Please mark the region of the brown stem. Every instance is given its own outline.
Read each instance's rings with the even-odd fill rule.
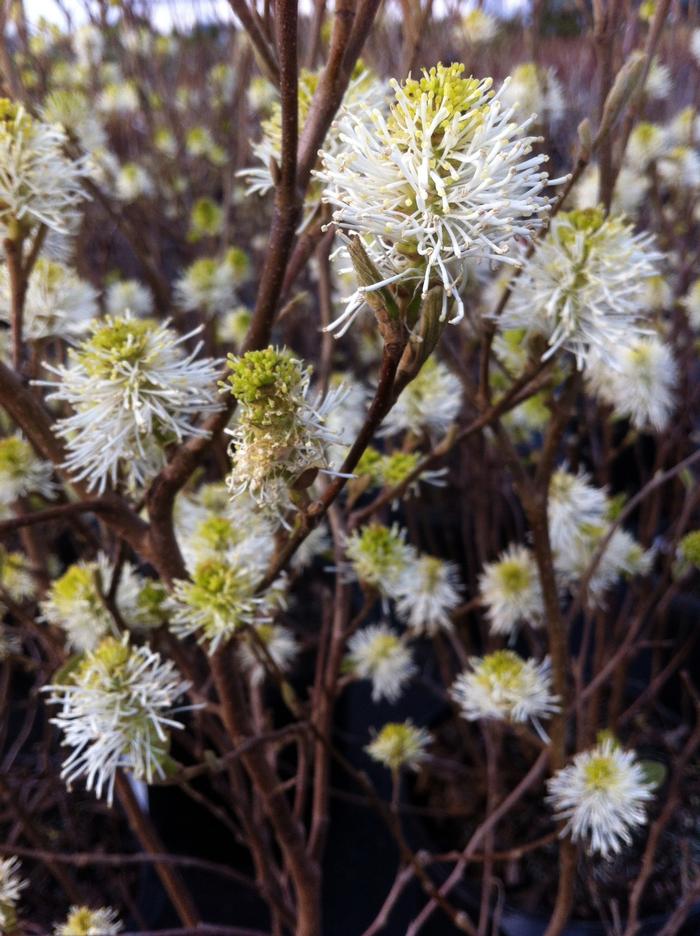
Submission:
[[[119,771],[116,780],[116,788],[119,799],[132,829],[141,844],[147,852],[157,855],[166,851],[147,816],[141,810],[127,777]],[[199,922],[198,912],[181,876],[171,865],[155,861],[155,869],[168,896],[180,919],[185,926],[196,927]]]

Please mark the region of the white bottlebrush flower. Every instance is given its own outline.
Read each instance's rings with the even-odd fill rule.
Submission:
[[[86,23],[73,31],[72,45],[78,64],[82,66],[95,66],[101,64],[104,47],[104,37],[101,29],[93,23]]]
[[[104,127],[87,95],[77,90],[56,90],[49,94],[41,109],[41,119],[50,124],[60,124],[70,136],[74,138],[84,152],[97,159],[108,146],[107,136]]]
[[[642,172],[646,170],[648,166],[662,155],[667,145],[667,138],[663,128],[651,122],[643,121],[635,126],[630,135],[626,152],[626,160],[635,170]]]
[[[493,719],[522,723],[530,720],[540,732],[540,719],[547,718],[559,709],[559,698],[552,694],[549,657],[538,663],[533,660],[526,660],[509,650],[500,650],[482,657],[474,657],[469,660],[469,668],[456,679],[450,692],[466,720]]]
[[[20,871],[20,861],[15,857],[0,858],[0,931],[4,933],[11,933],[16,925],[17,919],[16,906],[20,899],[21,891],[28,886],[28,882],[22,878]]]
[[[37,494],[46,499],[53,500],[56,495],[56,486],[52,479],[53,469],[51,463],[39,458],[28,441],[18,433],[0,440],[0,505],[7,506],[32,494]]]
[[[686,295],[681,301],[686,311],[691,327],[700,331],[700,278],[697,278],[690,286]]]
[[[433,357],[429,357],[415,378],[406,386],[382,423],[380,435],[391,435],[403,432],[409,432],[415,435],[427,432],[431,435],[442,435],[458,417],[462,403],[462,384],[458,377],[451,372],[447,366]]]
[[[70,647],[79,652],[93,650],[105,635],[116,632],[116,623],[106,600],[111,587],[114,568],[106,556],[101,552],[94,561],[80,561],[72,565],[57,579],[53,581],[41,606],[43,618],[65,631],[67,641]],[[121,567],[119,582],[114,597],[115,608],[123,623],[130,627],[137,628],[144,625],[143,617],[146,610],[139,607],[139,596],[144,582],[129,563],[125,562]]]
[[[119,200],[128,203],[141,198],[150,197],[154,194],[155,190],[152,178],[144,168],[133,162],[129,162],[120,167],[116,180],[116,195]]]
[[[216,329],[217,339],[220,343],[232,345],[236,348],[240,348],[244,341],[249,329],[252,317],[250,309],[244,305],[239,305],[219,315],[216,322]]]
[[[117,769],[123,768],[150,784],[156,776],[163,777],[169,746],[169,729],[184,727],[173,716],[180,710],[175,707],[178,700],[190,687],[190,683],[182,680],[173,663],[144,646],[130,646],[127,634],[120,640],[107,636],[94,651],[89,651],[76,667],[67,674],[66,681],[44,687],[50,704],[62,706],[60,713],[51,720],[63,733],[62,745],[73,749],[64,762],[61,775],[69,786],[80,777],[85,777],[87,787],[100,799],[104,793],[111,806]]]
[[[249,260],[245,252],[232,246],[221,258],[204,257],[193,262],[175,284],[175,296],[178,306],[186,311],[199,311],[211,316],[231,311],[238,302],[237,291],[247,278],[249,271]]]
[[[84,161],[71,159],[63,153],[67,138],[61,126],[47,124],[30,117],[22,107],[2,98],[0,102],[0,224],[8,232],[13,225],[19,224],[24,231],[40,224],[60,233],[70,233],[77,216],[76,208],[86,196],[82,186],[82,180],[87,171]]]
[[[683,146],[694,146],[700,139],[700,118],[697,112],[693,106],[689,106],[678,111],[665,127],[670,143]]]
[[[159,324],[151,320],[136,320],[128,317],[108,318],[93,323],[91,336],[69,352],[68,365],[45,367],[60,378],[60,383],[48,383],[52,390],[47,399],[70,403],[75,413],[58,421],[57,432],[65,440],[68,456],[65,466],[77,480],[88,481],[88,488],[103,493],[109,483],[116,485],[122,472],[130,486],[142,485],[162,467],[166,460],[166,446],[192,436],[203,436],[206,432],[194,423],[197,414],[213,412],[221,407],[216,390],[218,363],[210,359],[197,359],[201,342],[188,354],[181,347],[192,334],[181,337],[166,324]]]
[[[643,301],[646,280],[658,274],[657,264],[661,257],[654,249],[651,235],[635,234],[629,224],[617,218],[607,217],[600,208],[563,212],[553,219],[550,231],[540,243],[515,283],[509,303],[499,321],[501,329],[524,328],[527,332],[546,336],[549,346],[545,359],[563,348],[574,354],[579,368],[593,355],[608,357],[611,349],[634,333]]]
[[[548,516],[549,534],[553,551],[565,555],[572,553],[580,541],[585,529],[603,525],[608,508],[608,499],[605,491],[592,485],[588,474],[580,469],[575,475],[564,468],[560,468],[553,473],[550,483],[548,499]]]
[[[247,626],[253,625],[264,612],[264,600],[254,596],[258,577],[245,567],[229,565],[226,561],[211,559],[196,565],[191,579],[176,581],[173,593],[165,605],[170,611],[170,628],[180,639],[194,634],[200,643],[207,644],[209,652],[214,653],[219,645]]]
[[[119,919],[117,913],[113,908],[105,907],[94,909],[84,906],[72,906],[65,922],[54,927],[53,936],[116,936],[123,931],[123,925]]]
[[[34,341],[50,337],[61,337],[70,341],[85,333],[91,320],[98,314],[98,292],[92,285],[81,279],[69,268],[61,263],[41,257],[32,271],[25,298],[23,333],[25,338]],[[7,269],[3,265],[0,269],[0,321],[9,322],[11,304],[10,300],[11,290]]]
[[[515,106],[524,118],[534,113],[541,119],[554,123],[561,119],[564,108],[564,97],[562,87],[553,68],[540,67],[534,62],[526,62],[517,66],[512,73],[511,81],[502,94],[502,99],[505,106]]]
[[[592,392],[612,408],[618,416],[629,419],[637,429],[651,428],[659,432],[668,426],[675,408],[678,377],[678,369],[670,348],[656,336],[641,337],[628,346],[619,346],[613,349],[610,361],[594,361],[586,370],[587,383]]]
[[[263,643],[273,663],[283,672],[287,672],[292,666],[299,652],[299,645],[289,629],[280,625],[265,623],[255,625],[254,629],[259,641]],[[253,684],[259,684],[263,682],[268,672],[268,666],[265,656],[257,645],[255,638],[249,632],[244,635],[239,648],[239,654],[243,667],[249,674]]]
[[[652,61],[646,81],[644,89],[647,95],[656,100],[662,100],[669,97],[672,87],[672,79],[670,70],[667,65],[663,64],[655,57]]]
[[[700,187],[700,156],[691,146],[682,145],[669,150],[658,162],[658,172],[661,179],[669,188],[682,190],[687,189],[693,190]]]
[[[343,389],[333,390],[323,399],[308,400],[311,371],[287,351],[269,347],[263,350],[248,352],[239,358],[229,355],[230,374],[228,378],[231,392],[238,400],[236,429],[226,431],[233,437],[229,451],[232,461],[232,470],[226,482],[234,498],[247,492],[262,508],[283,519],[284,512],[295,506],[290,491],[309,487],[318,472],[330,470],[329,446],[341,440],[327,428],[326,418],[343,394]]]
[[[432,739],[430,733],[425,729],[414,726],[410,721],[398,723],[386,723],[373,740],[365,749],[373,759],[393,771],[403,769],[418,770],[426,755],[426,750]]]
[[[232,566],[245,568],[250,575],[257,574],[262,577],[275,551],[274,527],[269,518],[260,512],[252,510],[247,506],[237,509],[238,501],[233,501],[233,510],[229,509],[223,517],[218,511],[206,512],[204,516],[183,539],[183,554],[189,568],[194,568],[201,563],[212,559],[223,561]]]
[[[608,858],[632,842],[631,831],[647,823],[646,805],[653,796],[653,788],[634,752],[624,750],[610,738],[605,738],[592,749],[576,755],[571,764],[559,770],[548,782],[548,799],[559,820],[566,820],[565,833],[570,833],[574,841],[584,840],[590,852]]]
[[[367,626],[353,634],[348,641],[348,667],[361,679],[371,680],[372,686],[372,699],[376,702],[385,699],[392,703],[397,701],[407,684],[417,671],[409,648],[392,628],[385,624]]]
[[[253,151],[258,163],[256,167],[243,170],[240,174],[248,183],[247,194],[257,193],[262,196],[274,188],[274,180],[271,166],[281,164],[282,118],[281,105],[277,94],[273,88],[271,100],[260,101],[260,106],[269,107],[269,115],[262,123],[262,139],[253,145]],[[383,89],[373,74],[360,65],[349,84],[343,99],[345,104],[365,113],[376,106],[380,106],[383,96]],[[298,118],[299,132],[302,133],[321,74],[302,68],[299,75],[298,94]],[[305,194],[305,214],[308,220],[318,206],[321,192],[319,184],[314,179]],[[334,153],[340,151],[343,145],[339,133],[338,126],[335,122],[329,129],[324,140],[324,148]],[[267,99],[269,83],[263,86],[263,97]]]
[[[380,285],[395,282],[425,293],[436,282],[444,287],[443,319],[452,299],[456,305],[455,321],[464,315],[459,289],[466,258],[518,262],[507,255],[519,238],[528,238],[541,224],[550,204],[542,192],[550,182],[541,167],[547,156],[531,154],[534,138],[524,134],[532,119],[520,124],[512,120],[514,110],[501,106],[500,93],[491,91],[491,80],[463,79],[464,66],[456,64],[424,71],[422,79],[392,84],[396,94],[387,119],[376,109],[369,117],[347,108],[338,121],[343,148],[338,152],[323,151],[323,170],[317,174],[325,184],[324,200],[334,207],[334,219],[339,228],[358,233],[382,277]],[[364,303],[363,285],[334,325],[344,331]]]
[[[455,31],[455,41],[465,38],[470,45],[484,45],[492,41],[497,36],[499,25],[497,19],[478,7],[461,16],[460,24]]]
[[[647,575],[653,560],[653,552],[644,550],[631,534],[619,527],[613,533],[588,583],[586,598],[589,605],[595,607],[604,607],[606,594],[622,576]],[[579,529],[577,539],[567,551],[556,552],[554,559],[556,571],[560,580],[575,593],[579,579],[588,574],[592,559],[610,530],[608,524],[590,526],[582,525]]]
[[[378,523],[371,523],[352,533],[348,538],[346,545],[346,554],[356,578],[361,582],[377,589],[383,596],[395,597],[399,594],[400,582],[413,560],[415,555],[413,548],[405,542],[405,532],[395,525],[390,528]]]
[[[139,109],[139,99],[137,90],[133,82],[121,80],[107,83],[98,97],[97,104],[98,110],[109,117],[116,116],[127,116]]]
[[[398,586],[397,613],[411,631],[416,634],[436,634],[440,629],[452,629],[451,613],[460,603],[461,582],[457,566],[453,563],[425,554],[410,562],[401,578]]]
[[[534,627],[542,626],[544,610],[541,586],[537,566],[531,551],[522,545],[512,544],[495,561],[485,565],[479,579],[480,599],[485,606],[491,632],[495,634],[512,635],[519,626],[526,623]]]
[[[27,557],[21,552],[9,551],[0,545],[0,607],[4,606],[3,596],[7,595],[11,601],[19,604],[26,600],[34,597],[37,589],[34,578],[27,564]]]
[[[110,316],[121,317],[129,313],[138,317],[147,317],[152,314],[154,306],[153,298],[149,289],[137,280],[133,279],[114,281],[108,286],[105,296],[105,303],[107,312]]]
[[[643,202],[650,186],[650,182],[647,176],[635,169],[623,165],[618,176],[613,194],[611,213],[615,215],[620,214],[633,216]],[[600,171],[598,166],[594,164],[589,166],[575,187],[571,197],[577,209],[594,209],[600,204]]]

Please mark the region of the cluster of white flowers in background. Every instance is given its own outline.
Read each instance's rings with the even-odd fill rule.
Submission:
[[[27,887],[27,881],[22,878],[20,871],[20,861],[15,857],[0,859],[0,931],[10,933],[15,927],[17,920],[16,906],[21,896],[21,891]]]
[[[102,907],[94,909],[86,906],[72,906],[64,922],[54,927],[53,936],[116,936],[123,931],[124,927],[118,916],[117,912],[111,907]]]

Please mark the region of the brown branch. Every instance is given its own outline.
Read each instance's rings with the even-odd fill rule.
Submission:
[[[152,855],[162,854],[165,850],[158,835],[147,816],[143,813],[137,801],[128,778],[119,771],[116,778],[116,788],[119,799],[134,833],[145,850]],[[179,874],[170,864],[154,861],[155,869],[171,902],[184,926],[195,927],[199,924],[199,915],[189,892]]]

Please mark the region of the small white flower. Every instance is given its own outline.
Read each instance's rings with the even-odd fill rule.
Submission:
[[[0,546],[0,607],[4,607],[3,594],[7,595],[11,601],[19,604],[28,599],[34,598],[37,590],[35,580],[27,564],[27,558],[23,553],[7,551],[4,547]]]
[[[288,671],[292,666],[299,652],[299,645],[289,629],[279,625],[263,623],[255,626],[254,630],[260,640],[264,645],[271,659],[282,672]],[[268,672],[268,667],[264,654],[260,651],[254,638],[250,633],[246,633],[239,647],[239,654],[243,667],[249,674],[253,684],[259,684],[263,682]]]
[[[459,27],[455,30],[455,40],[464,37],[470,45],[484,45],[492,41],[498,33],[498,20],[478,7],[462,16]]]
[[[606,594],[622,575],[628,576],[645,575],[649,572],[653,559],[653,551],[645,552],[637,541],[625,530],[618,528],[613,533],[588,583],[586,602],[593,607],[604,607]],[[575,592],[578,581],[587,573],[592,559],[609,530],[608,524],[587,526],[581,524],[577,537],[568,550],[556,553],[554,558],[556,571],[561,581]]]
[[[156,776],[164,777],[163,763],[168,754],[169,729],[184,727],[173,717],[178,710],[174,704],[191,686],[181,679],[173,663],[165,660],[145,646],[129,646],[127,634],[123,639],[105,638],[94,651],[88,652],[77,668],[71,671],[66,682],[46,686],[43,690],[49,693],[49,704],[61,705],[61,712],[51,720],[63,733],[63,745],[73,749],[63,764],[62,775],[69,787],[78,777],[85,777],[87,790],[94,790],[98,799],[105,793],[111,806],[116,772],[120,768],[131,771],[136,778],[151,783]]]
[[[521,723],[531,720],[537,729],[541,730],[539,719],[548,717],[559,709],[559,698],[552,694],[549,657],[538,663],[533,660],[525,660],[511,650],[500,650],[482,657],[474,657],[469,660],[469,669],[456,678],[450,693],[459,706],[463,717],[468,720],[493,719]]]
[[[585,840],[591,853],[597,853],[606,858],[621,851],[622,847],[632,843],[631,831],[647,822],[646,804],[653,796],[653,786],[646,778],[642,767],[632,751],[626,751],[607,737],[593,749],[576,754],[572,764],[559,770],[548,782],[549,799],[558,819],[567,821],[564,832],[570,832],[574,841]]]
[[[179,306],[186,311],[200,311],[212,316],[230,311],[238,302],[237,291],[249,274],[249,261],[247,255],[240,249],[231,247],[222,258],[203,257],[195,261],[175,283],[175,297]]]
[[[275,550],[274,526],[268,517],[259,511],[254,511],[244,501],[239,505],[236,499],[223,517],[219,512],[207,512],[184,539],[182,552],[190,569],[194,568],[201,563],[210,560],[219,560],[236,567],[245,568],[249,574],[263,576]]]
[[[108,907],[103,907],[96,909],[92,909],[86,906],[72,906],[65,922],[54,927],[53,936],[117,936],[124,928],[115,909]]]
[[[405,531],[395,525],[390,528],[378,523],[372,523],[352,532],[346,543],[346,555],[358,580],[377,589],[385,597],[395,597],[400,593],[401,581],[414,559],[415,553],[412,547],[405,542]]]
[[[154,306],[153,298],[149,289],[137,280],[133,279],[114,281],[108,286],[105,296],[105,303],[107,312],[110,316],[122,317],[130,313],[138,317],[147,317],[152,314]]]
[[[128,203],[144,197],[151,197],[155,191],[153,182],[149,174],[144,168],[133,162],[129,162],[121,166],[116,179],[116,194],[118,199]]]
[[[680,145],[671,150],[660,159],[658,165],[659,176],[669,188],[680,190],[686,189],[694,190],[700,187],[700,156],[692,147],[685,145]]]
[[[78,63],[83,66],[94,66],[101,63],[104,46],[104,39],[103,34],[99,27],[91,23],[85,23],[74,31],[72,39],[73,48]]]
[[[410,432],[417,436],[426,431],[431,435],[441,435],[451,426],[459,414],[462,404],[462,384],[458,377],[451,372],[448,367],[432,356],[425,363],[414,380],[406,386],[384,420],[379,435],[391,435],[403,432]]]
[[[512,120],[514,110],[502,107],[500,92],[493,94],[491,80],[463,79],[464,66],[456,64],[424,71],[422,79],[391,83],[396,94],[387,119],[377,110],[370,113],[370,124],[365,113],[346,108],[338,121],[342,150],[322,152],[323,168],[317,175],[325,184],[324,200],[335,208],[333,218],[340,228],[361,234],[365,248],[383,278],[372,289],[394,282],[425,294],[434,283],[442,284],[445,292],[443,318],[452,299],[456,305],[455,321],[464,316],[459,287],[466,258],[518,263],[507,256],[518,238],[529,238],[549,209],[549,200],[541,194],[550,181],[541,167],[547,156],[531,154],[534,138],[524,135],[532,119],[520,125]],[[339,333],[345,330],[364,303],[363,285],[334,324]]]
[[[16,857],[0,858],[0,931],[11,933],[16,925],[17,920],[16,905],[20,899],[21,891],[27,887],[27,881],[22,878],[20,871],[20,862]]]
[[[675,408],[678,379],[678,369],[670,348],[655,336],[639,338],[629,346],[618,346],[613,350],[609,361],[593,361],[585,371],[589,388],[604,402],[611,406],[618,416],[629,419],[639,429],[651,428],[659,432],[668,426]]]
[[[372,758],[393,771],[397,771],[402,768],[413,770],[418,770],[426,755],[426,749],[433,739],[426,729],[415,727],[410,721],[399,723],[389,723],[384,725],[372,742],[365,748]]]
[[[534,113],[542,119],[554,123],[561,119],[564,109],[564,97],[562,87],[554,69],[541,67],[534,62],[526,62],[517,66],[513,71],[510,84],[504,90],[502,99],[505,106],[515,106],[524,118]]]
[[[0,224],[6,231],[11,224],[20,224],[26,229],[42,223],[48,228],[65,234],[71,231],[77,218],[77,207],[86,196],[82,186],[82,179],[87,173],[85,161],[68,159],[63,150],[68,139],[60,126],[47,124],[30,117],[23,108],[5,99],[0,99]]]
[[[626,152],[626,158],[632,168],[640,172],[645,171],[649,165],[663,154],[667,146],[667,138],[663,128],[656,124],[644,121],[637,124],[630,135]]]
[[[480,597],[486,607],[491,633],[496,634],[512,635],[518,626],[525,623],[537,628],[542,625],[544,611],[541,587],[537,566],[533,555],[524,545],[512,544],[499,557],[497,561],[486,564],[479,578]]]
[[[591,484],[589,475],[581,469],[575,475],[562,468],[553,473],[550,483],[548,501],[548,511],[549,533],[553,551],[564,556],[573,552],[583,536],[582,530],[604,524],[608,506],[608,499],[604,490],[595,487]]]
[[[429,555],[421,555],[409,564],[401,578],[398,586],[397,613],[411,631],[416,634],[435,634],[441,629],[452,629],[451,612],[459,605],[461,584],[457,565]]]
[[[70,566],[62,576],[52,582],[41,608],[44,619],[63,629],[69,646],[79,652],[92,651],[107,634],[116,633],[116,624],[108,605],[107,598],[112,582],[114,567],[103,553],[99,553],[95,561],[80,561]],[[139,597],[145,583],[128,561],[121,565],[119,581],[114,596],[115,608],[121,620],[126,626],[136,629],[145,626],[144,616],[147,609],[140,607]]]
[[[71,269],[56,261],[40,258],[32,271],[25,299],[23,333],[25,338],[34,341],[50,337],[61,337],[71,341],[85,333],[91,321],[98,313],[98,292],[92,285],[79,278]],[[11,289],[7,269],[4,265],[0,270],[0,321],[9,322]]]
[[[618,218],[606,217],[602,209],[587,209],[561,213],[554,218],[548,234],[540,243],[515,283],[509,303],[499,321],[499,327],[505,330],[523,328],[529,333],[544,335],[550,346],[544,357],[550,357],[562,348],[574,354],[579,368],[592,356],[609,357],[611,349],[635,332],[643,301],[646,280],[658,274],[657,264],[661,257],[654,249],[651,235],[634,234],[630,225]]]
[[[645,91],[648,96],[654,99],[659,100],[669,97],[672,87],[672,80],[670,70],[665,64],[659,62],[658,58],[654,58],[651,64],[645,85]]]
[[[691,284],[685,297],[683,298],[682,303],[686,311],[690,325],[696,330],[700,330],[700,277]]]
[[[617,177],[611,207],[611,213],[615,215],[621,214],[632,217],[640,207],[648,192],[650,185],[649,178],[644,174],[628,166],[623,165]],[[600,171],[598,166],[594,164],[589,166],[575,187],[573,193],[573,200],[577,209],[595,209],[600,203]]]
[[[132,81],[121,81],[109,82],[99,95],[97,102],[98,109],[107,116],[126,116],[138,110],[139,106],[138,93]]]
[[[180,639],[194,634],[200,643],[207,644],[209,653],[214,653],[219,645],[247,626],[253,625],[265,612],[264,599],[255,595],[258,578],[243,566],[234,566],[218,559],[210,559],[202,562],[194,568],[191,580],[176,580],[173,593],[166,602],[166,607],[171,611],[170,628]]]
[[[166,325],[147,320],[136,320],[128,317],[97,320],[92,327],[92,335],[69,353],[68,365],[45,367],[60,378],[60,383],[46,383],[52,390],[47,399],[67,402],[75,409],[75,414],[57,421],[57,432],[66,442],[68,456],[65,466],[77,480],[88,481],[88,489],[103,493],[109,483],[116,485],[122,472],[131,487],[142,485],[160,469],[166,460],[166,446],[192,436],[204,436],[206,432],[193,423],[197,414],[213,412],[221,407],[216,390],[218,364],[210,359],[196,359],[202,343],[186,354],[181,347],[192,334],[181,337]]]
[[[372,680],[372,699],[376,702],[385,699],[392,703],[397,701],[407,684],[417,671],[410,650],[397,634],[386,623],[366,627],[353,634],[348,641],[348,663],[358,678]]]
[[[41,117],[47,124],[61,124],[66,132],[75,138],[82,150],[90,156],[89,165],[95,163],[107,148],[108,142],[104,127],[92,103],[87,95],[78,90],[65,90],[59,89],[50,93],[41,109]]]
[[[18,433],[0,440],[0,505],[8,506],[32,494],[37,494],[50,501],[56,497],[57,486],[52,479],[53,467],[50,463],[38,457],[29,442]]]

